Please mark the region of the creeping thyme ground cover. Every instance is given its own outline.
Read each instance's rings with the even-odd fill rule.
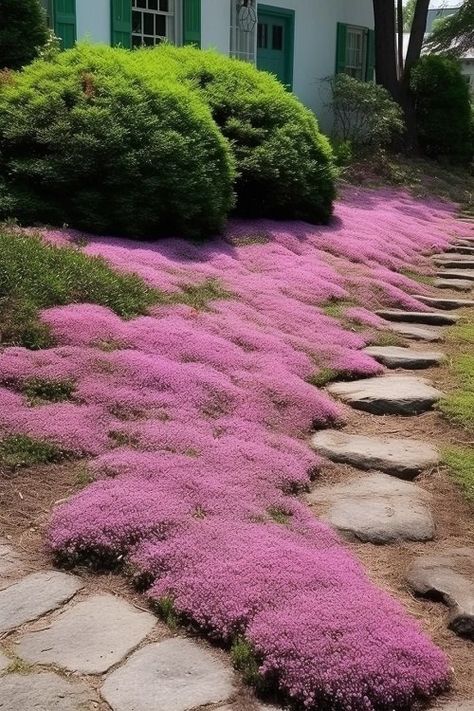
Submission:
[[[54,337],[55,347],[34,351],[12,346],[0,353],[0,427],[4,437],[21,436],[50,443],[73,456],[87,456],[96,481],[53,512],[48,543],[59,561],[71,565],[84,561],[98,567],[122,566],[144,585],[150,598],[172,615],[195,623],[211,637],[248,646],[258,662],[260,679],[305,708],[332,708],[342,711],[403,710],[415,700],[440,691],[448,682],[448,661],[393,599],[375,587],[335,533],[317,519],[294,492],[307,488],[320,463],[304,442],[309,430],[344,419],[344,410],[313,384],[328,371],[356,376],[378,374],[382,368],[360,350],[380,323],[369,310],[379,304],[426,308],[406,294],[424,289],[400,273],[404,268],[427,270],[423,252],[442,249],[459,228],[451,209],[433,201],[417,202],[402,193],[350,190],[338,204],[333,225],[318,228],[299,222],[239,221],[230,225],[226,237],[198,246],[177,238],[147,244],[115,238],[89,238],[82,253],[101,257],[119,272],[134,272],[156,291],[178,294],[184,285],[219,284],[219,288],[206,289],[209,299],[180,303],[172,298],[151,306],[147,314],[125,320],[102,304],[77,303],[44,309],[42,319]],[[28,398],[33,377],[36,392],[57,393],[50,383],[68,383],[67,398]],[[44,231],[43,239],[60,246],[78,238],[73,233]],[[338,320],[327,306],[337,304]]]

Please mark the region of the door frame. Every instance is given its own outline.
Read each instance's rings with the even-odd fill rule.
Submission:
[[[259,2],[257,6],[257,18],[260,11],[273,15],[287,21],[290,29],[288,43],[285,43],[284,51],[288,69],[286,79],[285,86],[288,86],[290,92],[293,88],[294,58],[295,34],[295,12],[294,10],[277,7],[265,4]],[[257,52],[257,68],[258,66],[258,50]]]

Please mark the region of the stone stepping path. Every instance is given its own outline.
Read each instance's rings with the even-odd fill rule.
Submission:
[[[465,254],[474,256],[474,246],[471,246],[471,242],[465,245],[459,242],[447,249],[445,253]]]
[[[158,643],[148,645],[132,655],[124,665],[109,675],[104,684],[101,693],[114,711],[187,711],[203,706],[227,701],[233,692],[233,674],[226,666],[196,644],[186,639],[171,639]]]
[[[434,264],[438,266],[442,266],[447,268],[462,269],[474,269],[474,256],[462,254],[458,254],[454,256],[446,254],[446,255],[437,256],[433,260]]]
[[[415,295],[414,298],[423,303],[434,308],[445,310],[453,310],[461,308],[474,307],[474,300],[471,299],[451,298],[429,297],[421,295]]]
[[[472,282],[474,281],[474,269],[461,269],[447,269],[437,272],[436,276],[443,279],[451,279],[462,280]],[[473,286],[471,283],[471,289]]]
[[[390,323],[389,330],[411,340],[416,340],[430,342],[439,342],[444,340],[444,337],[439,328],[426,326],[422,326],[411,323],[398,323]]]
[[[427,379],[406,375],[390,375],[347,382],[335,382],[328,385],[326,390],[354,408],[383,416],[385,414],[416,415],[431,409],[441,398],[443,394],[432,386]]]
[[[416,312],[397,310],[377,310],[375,314],[388,321],[432,325],[436,326],[453,325],[459,320],[459,316],[450,314],[433,312]]]
[[[437,555],[429,555],[421,556],[414,561],[407,574],[407,580],[412,589],[418,594],[442,599],[449,609],[448,626],[459,635],[474,639],[474,549],[460,548],[445,551]]]
[[[41,616],[59,607],[73,597],[83,586],[82,581],[76,576],[71,575],[56,571],[47,571],[29,575],[18,582],[0,591],[0,633],[7,632]]]
[[[311,439],[311,446],[315,451],[333,461],[346,463],[360,469],[369,470],[378,470],[405,479],[412,479],[423,470],[437,465],[440,460],[440,454],[436,448],[428,444],[415,440],[384,437],[372,437],[347,433],[336,430],[327,430],[316,433]]]
[[[11,674],[0,678],[0,711],[87,711],[93,708],[92,704],[97,701],[96,695],[87,684],[79,680],[70,680],[52,672],[29,674]]]
[[[433,286],[436,288],[463,292],[467,292],[473,290],[473,286],[472,282],[460,278],[454,279],[449,279],[439,278],[434,281]]]
[[[410,482],[406,482],[383,473],[372,473],[342,484],[316,488],[309,496],[310,503],[317,506],[322,518],[338,530],[351,538],[376,544],[385,544],[404,541],[427,541],[433,539],[436,531],[429,505],[430,495],[420,487]]]
[[[156,624],[156,619],[151,613],[139,611],[123,600],[110,595],[95,595],[67,609],[44,630],[28,632],[21,637],[17,649],[17,655],[31,664],[53,664],[71,671],[86,674],[101,674],[119,662],[137,646],[152,630]]]
[[[437,366],[446,360],[446,356],[440,351],[418,351],[408,348],[392,346],[371,346],[364,349],[364,352],[371,356],[380,363],[391,369],[400,368],[411,370],[428,368]]]

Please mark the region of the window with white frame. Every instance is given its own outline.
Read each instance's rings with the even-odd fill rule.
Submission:
[[[151,46],[156,45],[165,40],[175,43],[177,39],[177,0],[132,0],[132,46],[136,47],[141,46]]]
[[[367,31],[363,28],[347,26],[346,53],[346,65],[345,69],[346,73],[357,79],[364,79],[365,75],[367,59]]]
[[[231,0],[230,56],[254,63],[256,60],[256,39],[257,13],[256,0]]]

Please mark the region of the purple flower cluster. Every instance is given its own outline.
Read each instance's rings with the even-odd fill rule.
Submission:
[[[208,310],[198,311],[184,305],[154,307],[150,315],[125,322],[103,307],[85,303],[51,309],[42,314],[60,345],[39,353],[11,347],[0,354],[0,429],[52,440],[68,450],[89,455],[97,481],[54,511],[49,540],[52,551],[68,560],[124,561],[150,582],[151,599],[172,598],[177,612],[191,619],[215,636],[227,640],[244,634],[261,660],[261,674],[273,680],[283,693],[309,709],[324,701],[343,711],[366,711],[401,708],[444,687],[449,674],[445,659],[395,601],[374,587],[335,534],[290,493],[306,488],[320,463],[303,440],[313,426],[325,426],[344,417],[344,410],[307,381],[320,367],[363,375],[379,374],[382,367],[361,351],[366,338],[323,313],[324,304],[338,299],[353,303],[343,315],[370,328],[383,326],[369,309],[384,304],[426,308],[404,291],[423,288],[398,272],[412,264],[427,268],[423,254],[444,247],[457,227],[452,209],[433,201],[417,202],[403,194],[387,191],[349,191],[337,207],[335,223],[326,227],[266,221],[231,223],[227,237],[197,246],[175,238],[148,245],[116,238],[90,238],[84,252],[104,257],[119,270],[138,272],[150,285],[171,291],[212,278],[220,280],[232,297],[211,302]],[[31,406],[20,393],[23,380],[34,378],[75,380],[73,401]],[[68,232],[45,232],[43,237],[61,245],[75,236]]]

